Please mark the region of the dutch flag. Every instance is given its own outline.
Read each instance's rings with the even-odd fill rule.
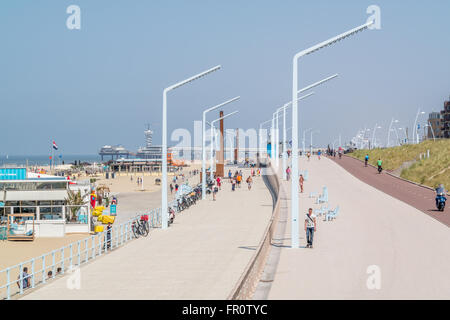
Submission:
[[[58,146],[56,144],[54,140],[53,142],[53,149],[58,150]]]

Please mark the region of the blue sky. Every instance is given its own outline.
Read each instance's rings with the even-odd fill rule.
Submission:
[[[392,117],[400,120],[399,125],[411,129],[418,107],[427,112],[440,110],[450,94],[450,61],[449,22],[450,2],[446,0],[422,1],[367,1],[361,0],[331,1],[199,1],[115,1],[109,0],[33,1],[9,0],[0,2],[0,112],[0,154],[48,154],[52,137],[66,154],[95,154],[103,144],[121,144],[132,150],[144,144],[143,130],[148,122],[155,132],[154,143],[160,143],[162,91],[165,87],[218,64],[222,65],[221,71],[169,93],[169,132],[177,128],[193,129],[193,120],[200,120],[202,109],[239,95],[242,99],[225,110],[240,110],[239,116],[231,118],[226,127],[250,128],[269,118],[274,110],[290,99],[292,82],[292,57],[297,52],[363,23],[367,20],[366,8],[373,3],[381,7],[382,30],[366,31],[306,58],[300,63],[299,78],[301,87],[338,72],[340,77],[315,90],[316,94],[299,105],[300,126],[320,129],[314,140],[326,145],[336,139],[339,133],[348,141],[362,126],[373,127],[377,121],[384,129],[379,130],[378,139],[386,140],[388,126]],[[66,28],[67,8],[71,3],[81,7],[81,30],[70,30]]]

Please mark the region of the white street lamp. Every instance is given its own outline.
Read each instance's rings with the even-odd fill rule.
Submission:
[[[211,111],[215,110],[226,105],[239,99],[240,99],[240,95],[236,97],[217,105],[209,108],[203,111],[202,122],[202,200],[206,200],[206,114]]]
[[[394,118],[392,118],[388,131],[388,134],[386,147],[388,148],[390,144],[390,133],[392,129],[392,125],[393,123],[397,123],[399,122],[398,120],[394,120]]]
[[[413,130],[413,139],[416,138],[416,142],[418,145],[419,141],[419,138],[417,130],[417,124],[418,118],[420,114],[424,114],[426,113],[422,111],[421,113],[420,109],[419,107],[415,120]]]
[[[398,128],[399,131],[404,131],[405,137],[405,143],[407,143],[408,138],[406,134],[406,130],[405,132],[404,128]]]
[[[313,133],[318,133],[321,131],[317,130],[312,130],[310,133],[310,152],[311,156],[313,154],[312,150],[313,140]]]
[[[171,86],[164,89],[163,94],[162,127],[162,202],[161,209],[162,229],[166,229],[168,226],[168,215],[167,174],[167,96],[168,92],[200,78],[207,75],[220,69],[222,67],[219,65],[187,79],[177,83]]]
[[[265,124],[272,122],[272,119],[264,122],[260,123],[259,128],[259,146],[258,151],[259,149],[259,155],[261,159],[261,156],[264,151],[264,149],[262,145],[263,144],[262,135],[263,135],[262,130],[262,126]]]
[[[278,147],[279,141],[278,134],[279,130],[278,125],[278,114],[283,110],[283,179],[286,180],[286,169],[287,155],[286,150],[287,152],[286,145],[286,109],[292,106],[292,101],[287,103],[282,107],[278,108],[275,113],[276,120],[276,124],[277,138],[276,136],[277,144],[277,150],[276,154],[277,160],[279,157],[279,145]],[[333,76],[328,78],[309,86],[308,89],[312,88],[329,80],[330,80],[338,75]],[[297,101],[302,100],[311,96],[314,95],[314,91],[310,93],[305,95],[297,99]],[[276,165],[278,168],[278,161],[276,161]],[[306,91],[302,89],[299,91]]]
[[[333,144],[333,151],[335,151],[335,143],[339,142],[339,139],[335,139],[337,140],[333,141],[332,146]]]
[[[303,131],[302,147],[304,148],[302,148],[303,150],[303,156],[305,156],[306,150],[305,151],[305,146],[306,142],[305,141],[306,137],[305,136],[308,131],[312,130],[312,128],[310,128]]]
[[[283,160],[283,179],[286,180],[287,176],[286,177],[287,161],[286,137],[286,110],[288,106],[292,106],[292,101],[291,101],[283,107]],[[338,77],[338,73],[333,75],[326,78],[316,82],[299,90],[298,93],[301,93],[311,89],[335,78]],[[297,101],[304,99],[315,93],[313,92],[297,99]]]
[[[239,112],[237,111],[233,111],[235,112],[230,113],[212,121],[210,124],[211,130],[211,145],[210,166],[210,177],[211,181],[213,178],[213,174],[214,158],[213,154],[214,150],[214,129],[215,131],[214,124],[216,122],[224,119],[237,113]]]
[[[375,148],[375,135],[376,129],[380,129],[383,127],[379,126],[377,125],[379,124],[376,124],[372,133],[372,148]]]
[[[430,129],[432,133],[434,143],[436,141],[434,131],[430,121],[428,119],[428,124],[425,124],[424,128],[425,127],[431,128]]]
[[[298,166],[298,104],[296,100],[298,92],[298,60],[303,57],[355,34],[366,29],[375,23],[374,19],[372,21],[330,39],[319,44],[297,53],[293,58],[293,75],[292,98],[293,103],[292,126],[292,163],[291,212],[292,226],[291,239],[291,248],[299,248],[299,223],[298,219],[299,215],[299,196],[298,187],[299,189],[298,180],[299,173]]]

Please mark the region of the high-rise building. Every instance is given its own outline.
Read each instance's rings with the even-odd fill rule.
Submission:
[[[450,138],[450,99],[449,97],[449,101],[445,101],[444,104],[444,110],[441,111],[441,134],[442,138]]]
[[[442,123],[441,118],[441,113],[439,112],[430,112],[429,115],[428,119],[429,125],[427,133],[427,139],[440,138],[441,138],[441,127]]]

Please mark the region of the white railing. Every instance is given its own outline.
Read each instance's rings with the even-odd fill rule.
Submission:
[[[0,299],[9,299],[17,297],[23,294],[28,290],[51,281],[55,278],[68,272],[72,272],[76,268],[105,254],[122,246],[134,238],[132,230],[132,224],[143,215],[149,215],[148,222],[151,228],[160,228],[162,224],[161,217],[161,208],[157,208],[146,212],[140,212],[134,217],[125,222],[110,229],[75,242],[32,259],[24,261],[0,271]],[[173,200],[168,205],[177,211],[178,200]],[[28,272],[24,275],[24,268],[28,268]]]

